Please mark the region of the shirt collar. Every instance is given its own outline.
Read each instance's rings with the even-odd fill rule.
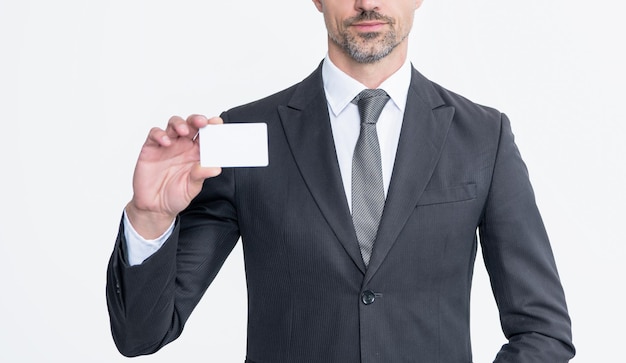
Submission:
[[[327,54],[322,67],[322,75],[324,88],[327,100],[331,110],[335,116],[338,116],[355,97],[359,93],[367,87],[349,76],[334,65]],[[405,109],[408,91],[411,79],[411,67],[410,63],[407,59],[398,71],[397,71],[381,84],[379,88],[384,89],[401,112]]]

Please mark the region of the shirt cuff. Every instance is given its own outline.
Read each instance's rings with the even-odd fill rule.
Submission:
[[[144,238],[137,233],[127,216],[125,209],[123,214],[124,236],[126,240],[126,245],[128,254],[127,259],[130,266],[139,265],[161,248],[161,247],[170,236],[174,228],[175,222],[174,220],[169,228],[160,236],[158,238],[149,240]]]

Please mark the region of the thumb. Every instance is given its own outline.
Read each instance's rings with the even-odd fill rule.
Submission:
[[[222,167],[202,167],[198,162],[191,171],[190,176],[191,181],[197,183],[203,183],[205,179],[213,177],[220,175],[222,171]]]

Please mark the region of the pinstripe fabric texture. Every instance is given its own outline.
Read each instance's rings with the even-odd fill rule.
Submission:
[[[361,120],[361,128],[353,156],[352,171],[352,218],[363,260],[367,267],[369,262],[385,202],[380,149],[376,128],[376,123],[385,105],[389,99],[388,93],[381,89],[367,89],[358,94],[352,102],[357,104]]]

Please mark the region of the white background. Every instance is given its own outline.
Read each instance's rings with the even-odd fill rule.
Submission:
[[[33,0],[0,0],[0,315],[0,362],[126,362],[117,352],[110,336],[105,300],[105,272],[123,206],[131,196],[131,176],[138,152],[151,126],[164,126],[170,115],[213,114],[282,89],[306,77],[325,55],[326,41],[323,20],[310,1],[282,0],[262,1]],[[579,352],[574,362],[619,362],[625,338],[624,296],[626,253],[625,217],[626,149],[622,140],[626,121],[625,95],[624,14],[620,1],[553,0],[543,2],[428,0],[417,13],[410,48],[410,60],[425,76],[477,102],[498,108],[511,118],[518,145],[529,168],[539,204],[550,235],[572,317],[575,343]],[[246,298],[241,249],[239,244],[189,321],[181,338],[154,355],[134,360],[138,362],[242,362],[245,355]],[[478,259],[472,303],[474,362],[491,362],[504,341],[482,263]]]

